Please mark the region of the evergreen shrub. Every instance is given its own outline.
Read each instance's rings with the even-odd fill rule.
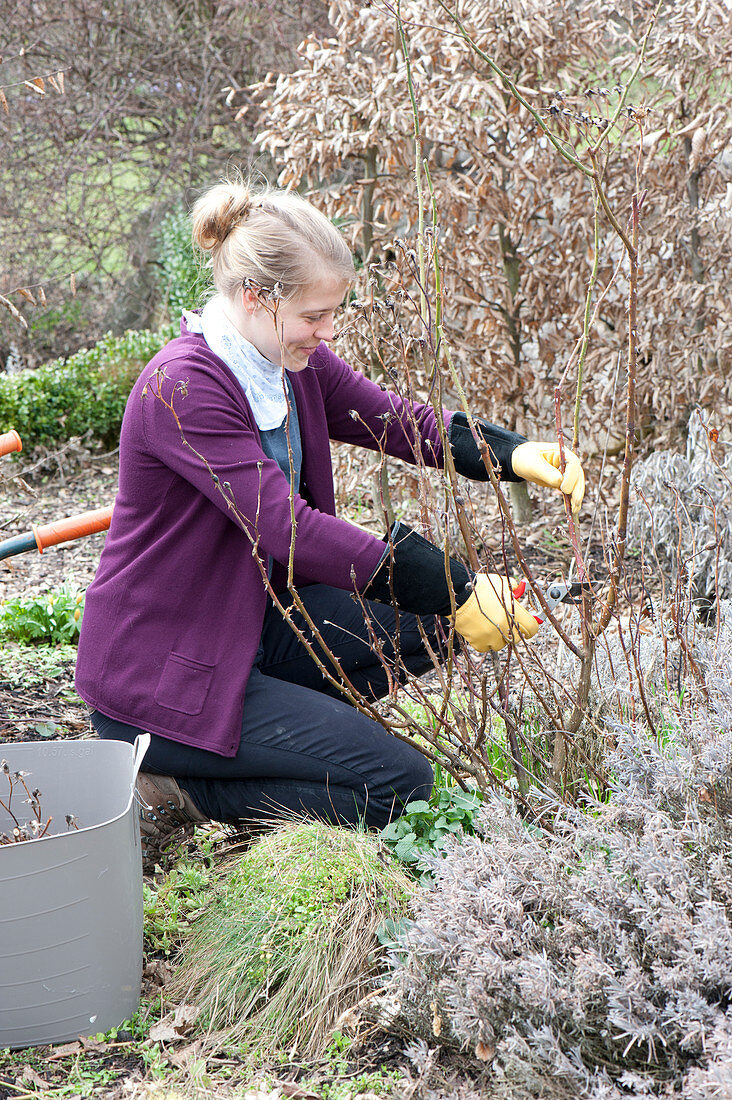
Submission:
[[[194,308],[202,303],[210,286],[210,273],[203,265],[193,246],[191,235],[191,223],[187,212],[181,207],[176,207],[163,218],[159,230],[158,289],[165,313],[173,321],[177,320],[182,310]]]
[[[117,443],[124,408],[134,381],[146,363],[175,333],[171,324],[157,330],[128,331],[120,336],[107,334],[91,348],[83,349],[66,359],[55,359],[35,370],[26,370],[14,375],[0,375],[0,430],[16,428],[27,451],[39,445],[52,446],[72,437],[90,435],[108,445]]]

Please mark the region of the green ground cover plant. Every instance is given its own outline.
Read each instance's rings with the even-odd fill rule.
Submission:
[[[417,800],[406,805],[404,814],[383,829],[380,836],[399,861],[415,866],[424,855],[443,851],[448,838],[461,833],[474,834],[476,816],[484,800],[483,794],[476,790],[463,791],[456,785],[435,787],[429,800]]]
[[[86,1100],[91,1097],[109,1095],[108,1090],[128,1074],[128,1066],[106,1053],[85,1052],[81,1049],[76,1053],[60,1060],[49,1068],[47,1049],[41,1048],[17,1051],[0,1050],[0,1075],[12,1074],[20,1084],[16,1085],[0,1078],[0,1089],[11,1083],[11,1089],[2,1095],[12,1096],[39,1097],[44,1096],[49,1100]]]
[[[70,645],[78,642],[83,613],[84,593],[64,584],[59,589],[41,594],[13,597],[0,604],[0,637],[26,645]]]
[[[179,860],[161,880],[146,881],[143,886],[144,908],[145,946],[148,955],[160,954],[168,956],[176,951],[198,915],[202,913],[212,897],[212,864],[205,857],[205,847],[202,843],[195,862],[185,859]]]
[[[52,648],[23,646],[18,644],[4,644],[0,649],[0,681],[10,681],[19,689],[29,689],[46,688],[51,684],[68,677],[72,673],[76,658],[76,646],[68,644],[61,644]]]
[[[303,1078],[302,1089],[311,1090],[323,1100],[354,1100],[365,1093],[378,1097],[391,1095],[394,1087],[403,1076],[400,1071],[381,1068],[375,1071],[353,1074],[352,1069],[352,1052],[353,1040],[347,1035],[335,1030],[331,1041],[324,1052],[325,1070],[333,1075],[333,1080],[329,1082],[319,1081],[315,1078]]]

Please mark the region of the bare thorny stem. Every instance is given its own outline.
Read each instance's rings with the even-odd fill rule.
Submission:
[[[7,803],[0,798],[0,806],[12,820],[13,824],[12,836],[5,833],[0,834],[0,845],[16,843],[31,840],[42,839],[47,833],[54,817],[49,816],[44,825],[41,804],[41,792],[37,789],[29,790],[24,777],[26,773],[19,771],[13,772],[5,760],[0,763],[0,771],[7,777],[9,784],[9,791]],[[23,824],[12,808],[13,795],[16,784],[20,784],[27,797],[25,801],[31,808],[33,817],[30,825]],[[66,823],[76,822],[70,814]]]
[[[646,28],[635,67],[598,139],[585,145],[589,165],[563,141],[557,138],[542,116],[489,54],[479,47],[455,11],[443,0],[436,0],[457,29],[457,34],[485,63],[519,104],[526,110],[562,159],[587,177],[594,193],[593,240],[593,262],[587,290],[581,338],[555,390],[555,414],[562,473],[564,469],[564,441],[561,412],[561,391],[576,353],[578,362],[574,405],[573,450],[579,444],[580,412],[586,354],[599,303],[591,310],[600,262],[599,212],[603,212],[624,249],[628,266],[628,328],[625,449],[621,480],[616,544],[609,572],[607,595],[598,620],[594,624],[590,597],[582,600],[582,648],[573,644],[551,615],[547,615],[570,650],[581,659],[575,701],[564,731],[557,730],[553,768],[554,780],[559,783],[566,769],[565,733],[570,736],[578,730],[586,710],[596,638],[607,628],[617,605],[619,583],[625,556],[630,481],[636,432],[635,413],[635,384],[637,365],[638,281],[638,254],[641,206],[643,202],[638,179],[631,201],[630,227],[626,230],[612,208],[603,183],[610,140],[623,111],[630,88],[641,71],[649,38],[663,0],[658,2]],[[431,258],[435,274],[437,296],[435,344],[435,372],[443,355],[492,483],[518,559],[540,604],[544,601],[522,556],[513,521],[492,469],[487,448],[478,433],[447,346],[442,325],[439,261],[435,244]],[[421,145],[418,104],[412,77],[407,38],[399,0],[393,5],[383,0],[383,6],[395,17],[402,46],[414,127],[419,211],[418,246],[420,259],[419,282],[423,302],[427,292],[423,256],[424,216],[420,169]],[[565,498],[567,526],[580,581],[587,579],[587,571],[569,498]],[[472,566],[476,568],[475,555],[463,511],[457,504],[456,513]],[[423,165],[432,198],[434,237],[437,233],[436,200],[426,161]],[[449,460],[445,462],[454,501],[457,496],[456,479]],[[518,777],[523,769],[511,744]],[[599,300],[615,281],[617,270]],[[602,149],[606,151],[605,161],[599,160]]]
[[[250,542],[253,556],[259,568],[264,587],[272,602],[293,631],[327,682],[336,689],[357,709],[371,719],[380,722],[396,737],[414,746],[414,738],[403,732],[403,724],[389,721],[371,700],[358,691],[341,667],[336,656],[331,651],[301,597],[294,582],[288,583],[288,591],[293,601],[290,607],[285,606],[279,593],[273,588],[265,563],[259,550],[259,536],[256,516],[254,524],[243,515],[237,506],[229,482],[222,482],[204,455],[189,442],[173,402],[176,392],[186,393],[186,382],[174,382],[170,401],[162,392],[163,380],[171,381],[161,369],[151,389],[154,397],[166,407],[175,420],[183,446],[192,452],[208,471],[216,489],[224,499],[233,518]],[[441,741],[438,750],[419,743],[420,749],[432,763],[440,763],[456,774],[470,774],[479,785],[484,787],[484,767],[452,749],[448,743]],[[298,611],[311,634],[310,638],[293,618],[293,609]],[[295,531],[293,527],[290,558],[292,560]],[[360,601],[368,622],[368,614],[362,600]],[[416,730],[416,724],[412,718],[410,725]]]

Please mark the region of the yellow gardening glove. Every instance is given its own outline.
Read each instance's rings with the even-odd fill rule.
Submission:
[[[497,651],[504,647],[508,641],[517,641],[519,637],[530,638],[536,633],[540,625],[533,614],[513,596],[511,582],[505,577],[495,574],[478,573],[474,579],[472,593],[466,602],[456,610],[455,628],[478,652]]]
[[[564,449],[565,467],[564,476],[560,471],[560,452],[558,443],[528,441],[518,445],[511,454],[511,464],[516,475],[537,485],[558,489],[562,492],[571,496],[571,508],[573,513],[578,512],[583,499],[585,488],[585,477],[579,458],[569,449]]]

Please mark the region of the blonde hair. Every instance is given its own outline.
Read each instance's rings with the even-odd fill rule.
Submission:
[[[196,201],[192,213],[192,231],[194,244],[210,257],[215,290],[230,298],[249,280],[257,287],[271,288],[280,283],[282,299],[296,298],[317,280],[318,261],[326,268],[325,276],[351,281],[354,276],[353,258],[343,238],[327,217],[296,193],[277,189],[253,190],[242,180],[225,180],[211,188]]]

